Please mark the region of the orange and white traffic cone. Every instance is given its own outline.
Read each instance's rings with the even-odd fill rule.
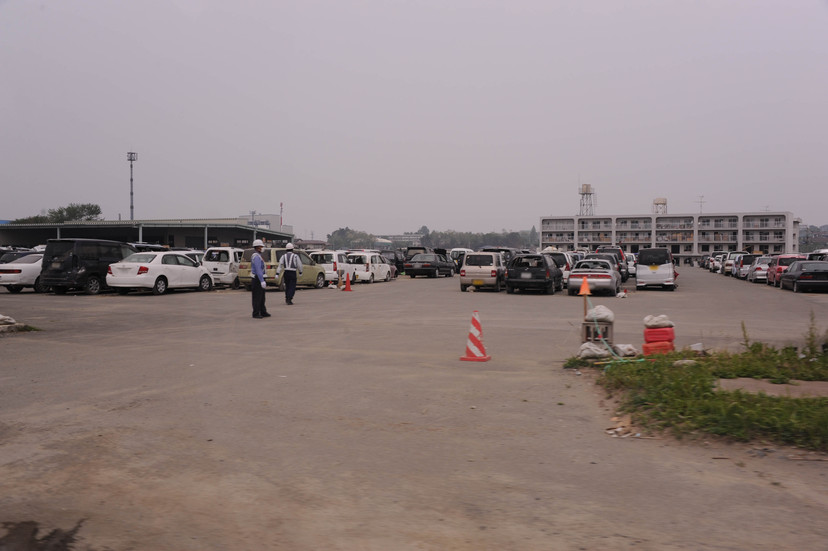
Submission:
[[[583,277],[581,285],[578,294],[578,296],[592,295],[591,294],[589,287],[588,279],[585,277]]]
[[[492,358],[487,355],[482,340],[482,329],[479,317],[479,312],[475,310],[472,316],[471,325],[467,341],[466,352],[465,356],[461,357],[460,360],[465,361],[476,361],[481,362],[488,361]]]
[[[346,273],[346,282],[343,291],[352,291],[351,287],[350,278],[350,273]]]

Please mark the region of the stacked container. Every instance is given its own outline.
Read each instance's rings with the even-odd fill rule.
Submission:
[[[664,354],[674,350],[674,340],[675,336],[673,327],[645,327],[644,332],[644,339],[643,352],[646,357],[654,354]]]

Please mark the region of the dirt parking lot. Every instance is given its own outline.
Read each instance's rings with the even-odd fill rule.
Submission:
[[[0,312],[42,330],[0,337],[0,539],[0,549],[11,549],[13,539],[35,541],[53,529],[72,530],[76,550],[506,550],[731,550],[828,549],[828,464],[823,456],[761,443],[734,445],[707,439],[676,441],[668,436],[615,438],[606,431],[621,423],[590,371],[563,370],[562,363],[579,349],[583,301],[580,297],[460,292],[457,277],[356,285],[351,293],[327,289],[299,291],[294,306],[286,306],[277,291],[267,293],[272,319],[250,319],[250,294],[243,291],[181,292],[166,296],[0,295]],[[616,312],[615,341],[640,346],[645,314],[668,314],[676,323],[677,344],[737,349],[743,340],[742,321],[751,338],[781,345],[802,340],[812,313],[825,330],[828,295],[796,295],[684,267],[679,292],[630,292],[628,298],[593,297]],[[479,311],[489,363],[462,362],[473,311]]]

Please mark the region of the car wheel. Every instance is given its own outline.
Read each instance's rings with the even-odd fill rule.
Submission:
[[[568,295],[571,296],[575,296],[577,291],[573,288],[568,288]]]
[[[455,273],[455,271],[452,267],[449,272],[448,277],[454,277]]]
[[[238,277],[236,277],[232,283],[231,286],[232,289],[237,290],[239,289],[241,285]]]
[[[384,281],[386,281],[387,282],[391,280],[391,276],[390,272],[391,271],[387,272]]]
[[[315,287],[318,288],[323,288],[325,285],[325,279],[324,274],[320,273],[317,277]]]
[[[416,277],[414,274],[409,274],[409,277],[413,279]]]
[[[503,287],[503,284],[501,280],[496,278],[495,291],[498,292],[502,291]]]
[[[432,274],[429,275],[429,277],[434,278],[438,278],[439,276],[439,269],[435,269]]]
[[[203,275],[199,280],[199,284],[198,291],[210,291],[212,288],[212,281],[211,277],[207,275]]]
[[[94,276],[90,276],[88,279],[84,288],[85,293],[89,295],[96,295],[100,293],[102,286],[101,281],[98,277]]]
[[[794,281],[792,285],[792,289],[794,293],[800,293],[802,290],[798,282]]]
[[[35,282],[33,288],[34,292],[38,293],[42,293],[46,291],[45,287],[41,284],[40,278],[38,277]]]
[[[468,286],[469,285],[461,284],[460,287],[461,292],[467,292]]]
[[[8,292],[15,294],[19,293],[22,291],[23,287],[18,285],[10,285],[6,286]]]
[[[507,284],[506,286],[506,290],[507,294],[513,294],[515,290],[514,287]]]
[[[368,283],[371,284],[372,284],[376,281],[375,280],[373,272],[370,276]]]
[[[158,277],[153,286],[152,291],[154,295],[162,295],[166,293],[167,289],[167,280],[163,277]]]
[[[120,287],[116,289],[116,292],[120,295],[127,295],[129,292],[129,288],[126,288]]]

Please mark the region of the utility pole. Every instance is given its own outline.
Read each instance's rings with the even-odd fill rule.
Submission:
[[[127,152],[127,158],[130,164],[130,221],[134,220],[133,187],[133,164],[137,159],[137,152]]]

